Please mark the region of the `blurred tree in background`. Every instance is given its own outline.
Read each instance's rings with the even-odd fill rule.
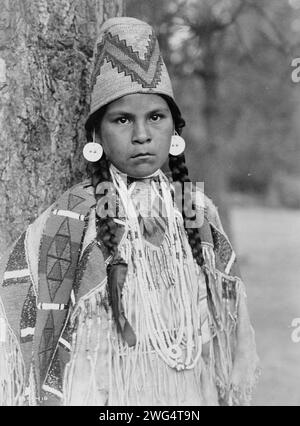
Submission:
[[[170,0],[163,1],[127,0],[127,14],[143,19],[155,26],[159,34],[164,57],[171,74],[176,97],[187,122],[185,137],[188,142],[187,156],[191,177],[205,182],[205,190],[219,206],[223,220],[228,227],[228,205],[230,198],[227,191],[237,191],[269,197],[278,182],[286,179],[291,183],[290,175],[299,177],[300,169],[300,148],[299,137],[292,123],[295,106],[293,100],[293,86],[290,78],[291,68],[292,12],[291,1],[273,0]]]

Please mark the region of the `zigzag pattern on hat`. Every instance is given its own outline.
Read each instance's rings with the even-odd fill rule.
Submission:
[[[117,68],[119,73],[125,73],[126,76],[130,76],[133,82],[137,82],[144,88],[155,88],[161,80],[163,60],[161,56],[158,41],[153,31],[149,36],[149,42],[147,47],[147,51],[145,55],[145,59],[141,59],[138,52],[134,51],[132,46],[128,46],[126,40],[120,40],[119,36],[108,33],[105,36],[102,42],[97,46],[97,57],[92,84],[95,85],[97,76],[100,74],[100,70],[105,60],[111,63],[113,68]]]

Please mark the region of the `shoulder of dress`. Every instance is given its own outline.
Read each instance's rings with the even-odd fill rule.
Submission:
[[[45,210],[35,218],[33,222],[29,226],[43,222],[50,216],[52,211],[58,208],[63,208],[66,210],[75,211],[84,202],[87,208],[91,207],[96,204],[94,194],[94,190],[90,180],[85,180],[73,186],[58,196],[56,200]]]
[[[52,206],[53,210],[57,209],[69,211],[78,213],[82,214],[86,214],[96,203],[94,193],[94,189],[92,185],[90,180],[86,180],[73,186],[62,194],[60,195]]]
[[[206,209],[207,209],[208,213],[212,214],[216,214],[218,211],[218,210],[215,204],[212,199],[205,194],[204,195],[204,201]]]
[[[92,186],[90,180],[87,180],[75,185],[60,195],[53,204],[50,205],[47,209],[37,216],[35,220],[29,225],[26,231],[28,239],[33,235],[37,238],[37,235],[42,234],[50,218],[57,214],[58,217],[64,216],[82,220],[89,214],[91,209],[96,203],[94,195],[94,191]]]
[[[204,194],[204,197],[205,209],[208,220],[210,223],[212,225],[224,234],[225,234],[221,221],[217,207],[211,198]]]
[[[83,194],[81,195],[87,198],[94,197],[94,189],[92,185],[91,179],[87,179],[74,185],[63,193],[60,197],[60,198],[66,195],[67,194]]]

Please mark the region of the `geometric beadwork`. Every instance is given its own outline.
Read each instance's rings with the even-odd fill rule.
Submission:
[[[24,244],[25,242],[26,230],[20,237],[16,243],[10,255],[6,268],[6,272],[25,270],[28,268],[25,252]],[[30,278],[28,276],[27,280],[24,275],[19,277],[4,278],[3,287],[7,287],[11,285],[22,284]]]
[[[67,217],[63,222],[58,231],[57,234],[58,235],[69,237],[70,237],[69,221]]]
[[[60,339],[59,343],[57,347],[46,378],[45,383],[47,390],[44,391],[44,395],[53,402],[53,398],[58,398],[59,400],[62,395],[63,389],[63,384],[64,368],[66,364],[70,358],[70,350],[67,344],[71,345],[72,337],[72,329],[71,324],[69,319],[66,325],[61,337],[67,345],[63,344]]]
[[[48,281],[48,287],[51,300],[52,301],[54,300],[55,296],[61,285],[61,282],[63,281],[52,280],[48,278],[47,283]]]
[[[20,325],[20,331],[29,329],[34,330],[36,323],[37,312],[36,301],[36,297],[34,291],[33,285],[31,285],[28,292],[22,311]],[[33,333],[29,333],[23,337],[21,333],[21,343],[25,343],[29,342],[33,340]]]
[[[213,238],[214,248],[220,259],[225,269],[229,262],[233,251],[231,246],[223,234],[222,234],[213,227],[211,227],[212,234]]]
[[[97,60],[92,82],[93,87],[96,83],[96,79],[100,72],[101,67],[105,61],[111,64],[113,68],[117,68],[119,73],[125,73],[125,75],[131,77],[132,82],[137,82],[144,88],[155,88],[161,80],[161,77],[163,61],[161,56],[157,39],[154,33],[150,34],[146,53],[144,59],[139,56],[138,52],[133,51],[132,46],[128,46],[126,40],[120,40],[118,35],[113,35],[108,32],[104,37],[102,42],[97,45]]]
[[[47,320],[45,327],[44,327],[42,336],[39,347],[39,354],[38,352],[39,357],[40,371],[41,377],[45,377],[47,371],[49,358],[52,354],[54,342],[54,323],[53,314],[50,310]]]
[[[27,263],[25,256],[24,243],[26,234],[26,230],[20,237],[15,245],[14,249],[10,256],[6,269],[7,271],[20,270],[28,268]]]
[[[66,218],[61,225],[57,233],[54,237],[49,248],[47,255],[47,282],[50,295],[51,301],[53,301],[57,292],[61,285],[69,269],[72,262],[71,246],[71,242],[69,226],[69,218]],[[82,202],[74,198],[70,201],[73,202],[77,201]]]
[[[57,392],[58,392],[62,393],[63,389],[63,383],[62,379],[63,375],[61,370],[61,366],[59,358],[59,351],[57,350],[55,354],[45,382],[45,385],[51,389],[53,389]]]
[[[68,210],[72,210],[84,201],[84,199],[83,198],[78,196],[71,193],[69,194],[68,205]]]
[[[85,186],[77,186],[68,193],[59,198],[55,206],[63,215],[49,214],[45,222],[34,222],[31,228],[33,232],[25,231],[14,246],[7,263],[1,297],[8,309],[7,319],[15,336],[19,338],[24,364],[24,387],[28,386],[28,378],[31,377],[33,386],[37,394],[37,403],[41,402],[41,389],[55,351],[57,347],[64,356],[59,356],[58,361],[64,365],[68,360],[69,355],[68,348],[70,343],[65,340],[70,337],[66,335],[62,342],[64,346],[58,344],[68,313],[68,306],[72,284],[78,260],[80,245],[84,232],[84,221],[78,220],[77,216],[87,216],[91,208],[96,203],[94,197],[85,190]],[[56,376],[62,378],[63,371],[55,361],[50,376],[53,385]],[[38,271],[38,301],[32,281],[36,275]],[[26,248],[31,249],[33,254],[28,253],[31,262],[27,264]],[[39,259],[35,254],[39,236]],[[4,288],[12,284],[19,284],[20,288]],[[75,207],[77,211],[73,216],[69,214]],[[57,310],[60,306],[64,306],[66,310]],[[33,391],[31,403],[36,398]],[[17,359],[12,359],[8,361],[14,363]],[[60,287],[60,294],[56,293]],[[16,388],[11,391],[16,393]],[[80,209],[76,208],[80,203]],[[39,266],[37,272],[35,266]],[[63,216],[65,211],[67,217]]]

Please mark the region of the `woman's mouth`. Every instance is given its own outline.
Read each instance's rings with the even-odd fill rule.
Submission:
[[[153,156],[153,154],[147,153],[141,153],[137,154],[131,157],[135,159],[136,158],[147,158]]]

